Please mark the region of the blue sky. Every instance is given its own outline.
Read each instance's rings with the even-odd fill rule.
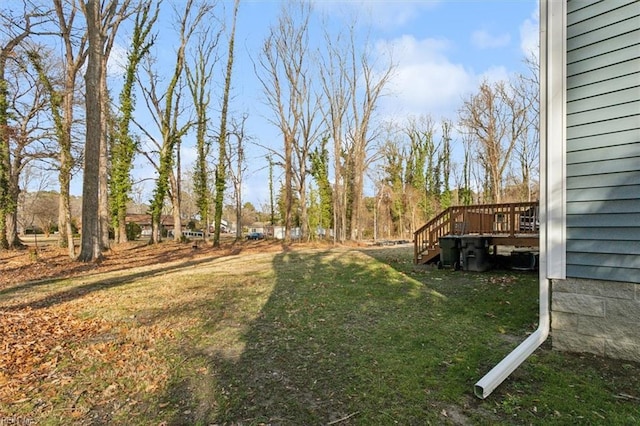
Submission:
[[[386,1],[382,0],[360,1],[330,1],[316,0],[314,4],[318,14],[329,17],[329,25],[339,27],[350,23],[357,15],[357,30],[369,32],[369,40],[380,50],[392,50],[397,67],[387,93],[378,110],[383,117],[405,117],[411,115],[429,114],[435,119],[448,118],[454,120],[463,98],[475,90],[483,79],[494,81],[524,70],[523,60],[527,52],[537,49],[538,35],[538,0],[520,0]],[[270,112],[264,105],[262,90],[254,73],[251,57],[255,58],[270,26],[275,23],[281,7],[280,1],[260,0],[242,0],[238,17],[233,110],[239,113],[248,112],[247,131],[254,141],[277,149],[281,143],[278,131],[266,122]],[[269,200],[264,150],[254,146],[248,150],[248,169],[243,192],[245,200],[251,202],[259,208]],[[160,36],[161,50],[168,48],[171,24],[165,20],[171,15],[165,13],[159,25],[163,29]],[[183,164],[186,168],[195,157],[188,140],[184,142]],[[134,172],[137,177],[151,176],[151,168],[140,159]],[[228,0],[224,2],[229,12],[232,7],[232,1]]]

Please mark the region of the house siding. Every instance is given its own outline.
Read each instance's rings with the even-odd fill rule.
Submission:
[[[595,1],[573,0],[567,2],[567,19],[566,94],[567,98],[566,159],[566,277],[581,278],[640,284],[640,0]],[[602,340],[596,340],[594,346],[604,347]]]
[[[566,203],[566,279],[552,279],[551,334],[554,349],[575,352],[588,352],[613,358],[640,361],[640,229],[640,0],[569,0],[567,4],[566,27]]]

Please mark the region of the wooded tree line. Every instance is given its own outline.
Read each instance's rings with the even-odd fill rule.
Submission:
[[[537,104],[538,100],[537,65],[534,56],[528,57],[529,73],[513,76],[509,81],[481,82],[477,92],[463,100],[457,120],[442,120],[438,123],[426,112],[422,117],[407,117],[404,122],[390,121],[377,115],[381,98],[389,93],[388,86],[394,75],[395,67],[391,51],[386,55],[375,50],[369,40],[359,37],[355,23],[340,31],[328,31],[326,23],[313,21],[313,10],[310,3],[301,2],[283,6],[277,22],[273,24],[256,62],[256,73],[261,82],[273,125],[280,129],[283,145],[269,153],[269,162],[283,168],[283,185],[276,197],[284,228],[299,227],[303,238],[313,238],[317,229],[332,229],[334,241],[354,240],[377,235],[378,222],[387,221],[386,235],[411,237],[411,232],[446,206],[476,202],[500,202],[506,200],[530,200],[536,197],[538,140]],[[375,196],[366,198],[364,192],[367,179],[375,188]],[[465,160],[456,162],[453,151],[457,145]],[[322,44],[313,44],[311,34],[323,34]]]
[[[168,209],[174,217],[174,238],[180,239],[185,218],[183,213],[185,177],[204,232],[213,227],[213,244],[219,245],[222,214],[226,203],[234,205],[238,224],[243,216],[242,182],[248,168],[246,124],[252,117],[230,114],[236,20],[242,19],[239,0],[233,4],[199,0],[157,2],[149,0],[16,0],[0,9],[0,247],[9,248],[20,245],[16,226],[21,173],[35,164],[57,175],[59,189],[58,220],[59,240],[71,256],[86,261],[97,259],[110,244],[108,229],[113,229],[116,243],[127,240],[125,219],[133,185],[132,170],[135,156],[142,156],[157,171],[149,209],[153,222],[152,243],[161,241],[160,218]],[[437,122],[427,114],[392,123],[377,114],[382,97],[387,93],[396,68],[391,55],[378,52],[352,25],[336,31],[314,13],[311,1],[283,2],[279,17],[271,26],[259,52],[251,52],[255,77],[261,83],[270,121],[283,138],[277,147],[256,140],[253,145],[264,148],[269,170],[270,222],[284,225],[286,237],[292,228],[299,228],[303,239],[314,238],[318,229],[331,230],[334,241],[356,240],[367,236],[367,230],[384,223],[388,235],[406,235],[442,208],[453,204],[535,198],[537,167],[537,68],[532,61],[530,75],[496,83],[485,82],[461,104],[459,119]],[[74,248],[70,196],[70,177],[82,170],[83,182],[80,253]],[[123,26],[131,29],[120,85],[108,87],[109,58]],[[170,10],[175,45],[164,46],[163,55],[172,54],[172,70],[161,69],[156,53],[159,14]],[[185,173],[180,149],[187,137],[195,141],[197,157],[193,169]],[[137,119],[143,109],[155,125],[150,128]],[[374,196],[364,197],[369,181],[375,189]],[[453,154],[461,150],[463,162]]]

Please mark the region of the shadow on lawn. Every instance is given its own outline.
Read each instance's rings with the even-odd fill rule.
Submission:
[[[482,337],[466,336],[469,330],[463,323],[452,326],[458,306],[447,316],[449,300],[421,283],[403,276],[389,266],[358,255],[327,251],[316,253],[289,252],[277,255],[273,263],[277,277],[274,289],[255,320],[247,325],[247,331],[242,337],[244,349],[238,357],[229,357],[208,348],[193,348],[193,353],[182,353],[188,358],[201,360],[216,374],[212,377],[177,377],[165,396],[167,402],[180,397],[190,406],[183,405],[169,424],[192,424],[210,422],[222,424],[385,424],[399,420],[405,424],[422,424],[426,421],[442,421],[440,406],[429,399],[430,392],[449,386],[470,389],[478,371],[460,372],[481,355]],[[446,338],[431,336],[429,331],[440,321],[447,321],[437,332]]]
[[[81,298],[93,292],[113,288],[134,282],[138,279],[163,275],[170,272],[175,272],[196,266],[200,264],[211,262],[214,258],[209,257],[177,263],[166,266],[155,268],[150,267],[140,272],[125,274],[121,276],[111,277],[90,282],[86,284],[76,285],[65,290],[51,293],[37,300],[16,304],[4,305],[0,304],[0,308],[4,311],[17,311],[28,308],[33,309],[40,309],[49,307]],[[68,278],[61,279],[49,279],[20,285],[8,288],[0,291],[0,296],[16,293],[21,291],[68,280]],[[88,277],[89,280],[94,277]],[[79,278],[72,278],[76,280]]]

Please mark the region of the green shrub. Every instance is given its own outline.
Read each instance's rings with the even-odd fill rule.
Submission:
[[[126,230],[127,238],[130,242],[131,241],[138,239],[140,236],[142,231],[141,227],[137,223],[131,222],[130,222],[126,224]]]

